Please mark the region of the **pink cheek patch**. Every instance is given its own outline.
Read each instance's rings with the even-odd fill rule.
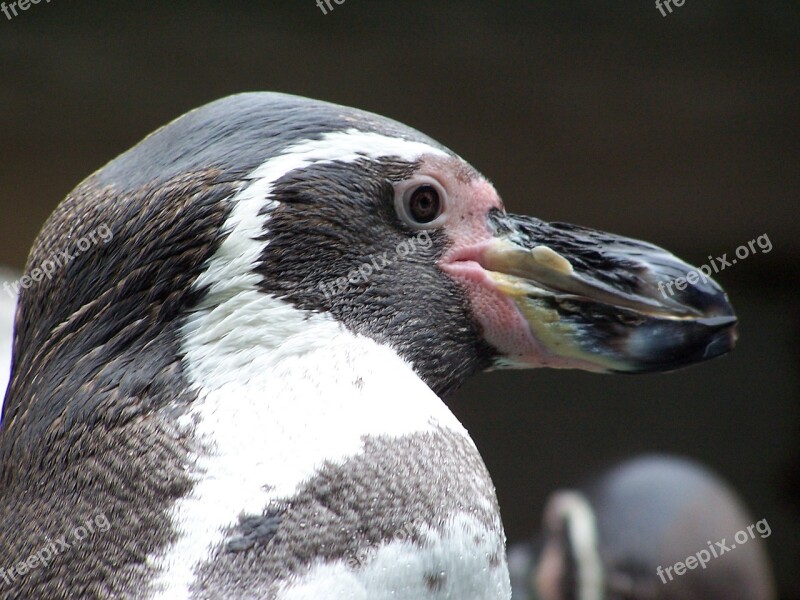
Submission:
[[[439,262],[440,268],[465,289],[474,316],[481,327],[483,338],[507,360],[506,366],[530,367],[545,366],[560,368],[580,368],[595,370],[592,366],[584,361],[562,357],[554,354],[533,336],[529,325],[513,300],[498,289],[480,263],[481,253],[494,237],[487,224],[488,213],[493,209],[502,209],[502,202],[491,184],[481,178],[465,182],[451,179],[447,181],[449,189],[454,190],[448,210],[449,214],[444,230],[450,239],[451,246]]]
[[[483,338],[506,359],[505,367],[531,368],[536,367],[565,368],[602,372],[604,369],[584,360],[559,356],[551,352],[534,337],[527,322],[513,300],[497,289],[483,268],[477,262],[466,260],[442,264],[441,269],[465,289],[473,314],[480,325]]]
[[[488,215],[493,208],[503,210],[502,202],[491,184],[457,158],[433,158],[426,161],[419,173],[436,177],[449,192],[445,230],[451,245],[439,262],[440,268],[465,289],[474,316],[482,329],[481,333],[485,340],[507,359],[508,366],[530,367],[539,366],[562,366],[563,360],[551,354],[532,334],[528,324],[513,300],[498,290],[478,261],[481,251],[494,237],[487,224]]]
[[[493,186],[482,177],[466,183],[453,181],[447,182],[458,192],[452,195],[445,231],[452,242],[450,248],[441,259],[440,267],[466,290],[475,317],[481,326],[483,338],[503,355],[512,359],[538,364],[546,353],[532,336],[525,320],[512,300],[497,290],[485,271],[476,260],[483,245],[493,237],[487,226],[487,216],[491,209],[502,209],[502,203]]]
[[[546,364],[546,352],[530,333],[529,326],[512,300],[497,290],[483,268],[474,261],[458,261],[442,264],[442,269],[465,288],[474,315],[481,326],[484,339],[504,356],[530,366]]]

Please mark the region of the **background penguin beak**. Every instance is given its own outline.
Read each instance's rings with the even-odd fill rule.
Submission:
[[[550,353],[568,360],[570,365],[597,371],[620,372],[649,372],[675,369],[722,355],[732,350],[736,340],[736,318],[724,290],[703,271],[699,271],[663,249],[648,243],[591,229],[563,223],[547,223],[534,218],[491,211],[488,221],[495,237],[483,248],[479,261],[497,289],[512,300],[527,322],[533,337]]]

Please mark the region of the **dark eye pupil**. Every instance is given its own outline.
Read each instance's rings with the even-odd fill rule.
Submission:
[[[419,223],[428,223],[432,221],[439,215],[440,209],[440,198],[436,189],[428,185],[423,185],[416,189],[412,194],[409,201],[409,213],[414,220]]]

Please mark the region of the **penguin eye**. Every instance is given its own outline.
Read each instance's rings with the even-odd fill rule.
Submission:
[[[405,189],[399,190],[396,199],[396,207],[399,218],[414,229],[437,227],[441,224],[441,217],[445,209],[446,192],[438,182],[429,177],[423,177],[407,183]]]
[[[413,190],[410,196],[408,204],[409,215],[418,223],[422,224],[426,224],[434,220],[441,213],[441,200],[437,191],[433,186],[427,185],[422,185]]]

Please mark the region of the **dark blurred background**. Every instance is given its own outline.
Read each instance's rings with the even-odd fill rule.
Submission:
[[[665,246],[698,265],[766,233],[772,245],[719,274],[741,318],[740,343],[734,354],[682,372],[656,376],[603,376],[567,371],[489,373],[475,378],[452,399],[451,406],[472,433],[495,480],[510,542],[526,538],[538,525],[546,495],[613,461],[646,451],[666,451],[697,458],[722,474],[743,496],[756,519],[767,518],[773,533],[767,540],[783,599],[800,598],[800,359],[797,291],[800,272],[800,143],[800,5],[796,1],[688,0],[664,18],[651,1],[386,2],[347,0],[324,15],[312,0],[285,2],[102,3],[56,1],[34,5],[11,20],[0,15],[0,263],[21,269],[38,228],[64,195],[87,175],[158,127],[191,108],[227,94],[249,90],[279,90],[369,109],[414,126],[454,149],[494,181],[509,210],[606,229]]]

